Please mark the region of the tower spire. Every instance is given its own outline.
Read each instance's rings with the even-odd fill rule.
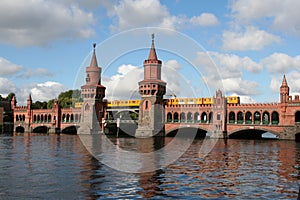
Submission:
[[[282,82],[282,86],[288,86],[285,74],[284,74]]]
[[[97,61],[95,47],[96,49],[96,43],[93,43],[93,54],[91,60],[90,67],[98,67],[98,65]]]
[[[155,48],[154,43],[154,32],[152,35],[152,43],[150,51],[148,58],[148,60],[158,60],[157,57]]]

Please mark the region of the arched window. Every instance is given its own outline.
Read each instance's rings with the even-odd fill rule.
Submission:
[[[194,114],[194,123],[199,123],[200,121],[200,116],[198,112],[197,112],[195,113]]]
[[[254,124],[260,124],[261,120],[261,115],[257,110],[254,114]]]
[[[50,124],[51,120],[51,115],[49,113],[48,117],[48,121]]]
[[[300,123],[300,111],[297,111],[295,114],[295,123]]]
[[[167,122],[170,123],[172,122],[172,113],[168,112],[167,115]]]
[[[210,112],[209,115],[209,123],[212,123],[213,121],[213,112]]]
[[[16,121],[19,121],[19,117],[20,116],[16,115]]]
[[[272,113],[272,124],[274,125],[278,125],[279,123],[279,116],[278,112],[274,111]]]
[[[270,116],[269,112],[265,111],[262,116],[262,122],[264,125],[268,125],[270,122]]]
[[[183,111],[180,115],[180,122],[185,122],[186,121],[185,117],[185,113]]]
[[[41,123],[40,122],[41,118],[40,120],[40,115],[37,115],[37,123]]]
[[[91,110],[90,109],[90,108],[89,104],[86,104],[85,107],[85,111]]]
[[[235,123],[235,114],[232,110],[229,114],[229,123]]]
[[[174,120],[175,124],[177,122],[179,122],[179,116],[177,112],[175,112],[174,115]]]
[[[251,112],[247,111],[249,112],[246,112],[245,118],[246,122],[246,124],[252,124],[252,116]]]
[[[203,112],[201,115],[201,123],[207,123],[207,116],[206,112]]]
[[[190,112],[188,112],[187,117],[187,121],[188,123],[192,123],[192,113]]]
[[[148,110],[148,101],[145,101],[145,110]]]
[[[66,122],[66,115],[64,113],[62,116],[62,122]]]
[[[34,115],[33,118],[33,123],[36,123],[37,119],[36,115]]]
[[[68,113],[66,116],[66,122],[70,122],[70,115]]]
[[[78,119],[78,114],[75,114],[75,122],[76,122],[80,121],[78,120],[79,118]]]
[[[74,122],[74,116],[75,115],[71,114],[70,119],[71,122]]]
[[[244,117],[242,112],[240,110],[237,114],[237,123],[239,124],[243,124],[244,122]]]
[[[25,115],[23,113],[22,117],[22,121],[25,121]]]
[[[42,114],[41,117],[40,121],[43,122],[44,120],[44,116]]]

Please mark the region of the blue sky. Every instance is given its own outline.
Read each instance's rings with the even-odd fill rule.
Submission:
[[[163,78],[167,83],[168,95],[201,97],[214,95],[216,89],[221,88],[226,95],[238,95],[242,97],[242,102],[277,102],[279,98],[279,88],[284,74],[286,74],[291,94],[300,94],[300,15],[299,10],[300,0],[242,0],[230,1],[208,0],[173,1],[143,0],[115,0],[111,1],[83,0],[1,0],[0,5],[0,54],[0,95],[5,96],[10,92],[15,92],[19,103],[23,105],[30,92],[34,101],[38,100],[42,101],[54,98],[62,91],[80,87],[84,80],[84,68],[89,64],[93,42],[97,43],[97,53],[98,63],[103,67],[102,84],[107,86],[107,99],[130,98],[139,98],[137,91],[137,82],[143,78],[143,61],[147,58],[151,41],[151,34],[155,32],[155,44],[159,59],[163,61]]]

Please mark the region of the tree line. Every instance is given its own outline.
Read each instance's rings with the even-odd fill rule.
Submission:
[[[75,102],[82,102],[81,93],[81,91],[77,89],[75,90],[70,90],[63,92],[60,93],[57,99],[59,104],[62,108],[65,108],[74,107]],[[36,101],[32,103],[32,108],[35,109],[51,109],[55,99],[52,99],[48,101]],[[14,95],[16,94],[10,92],[6,98],[3,98],[0,94],[0,100],[9,101],[11,101]]]

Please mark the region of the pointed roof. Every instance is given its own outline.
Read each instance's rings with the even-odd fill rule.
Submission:
[[[157,57],[155,48],[154,43],[154,34],[152,34],[152,43],[150,51],[148,58],[148,60],[158,60]]]
[[[29,95],[28,100],[31,101],[32,101],[31,93],[29,93]]]
[[[90,67],[97,67],[98,69],[98,65],[96,55],[95,49],[96,47],[96,43],[94,43],[93,46],[93,54],[91,60]]]
[[[282,86],[288,86],[285,74],[284,73],[282,84]]]

